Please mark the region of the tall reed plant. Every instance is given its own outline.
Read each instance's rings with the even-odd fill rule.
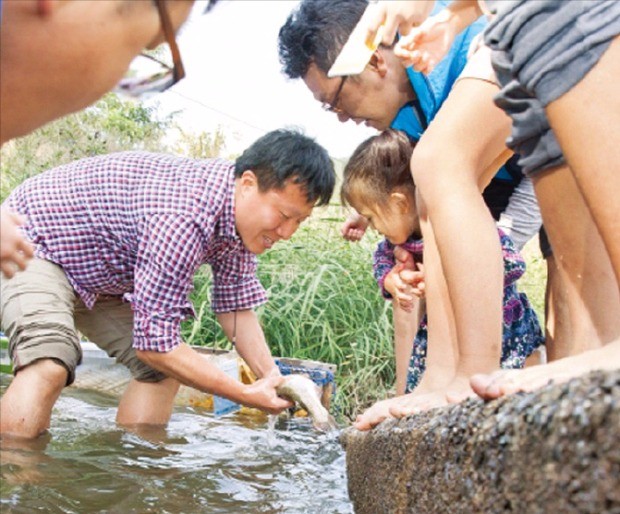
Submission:
[[[386,395],[394,380],[391,307],[380,295],[372,273],[372,254],[378,238],[370,233],[359,243],[350,243],[343,240],[338,231],[343,217],[338,206],[318,210],[309,222],[302,226],[290,241],[280,243],[274,248],[260,256],[258,273],[261,282],[268,292],[269,302],[258,310],[259,317],[274,356],[316,360],[337,365],[335,407],[341,415],[350,418],[361,409]],[[196,276],[193,299],[197,309],[197,318],[184,326],[184,335],[187,343],[229,348],[229,344],[217,326],[209,307],[210,297],[210,275],[206,269]]]

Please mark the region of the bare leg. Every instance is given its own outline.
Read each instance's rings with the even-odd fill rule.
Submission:
[[[413,344],[423,313],[422,313],[424,301],[418,300],[415,304],[413,312],[407,312],[399,307],[394,301],[393,304],[394,342],[396,376],[396,396],[404,395],[406,388],[409,364],[413,348]]]
[[[620,296],[609,257],[589,211],[569,169],[565,166],[544,174],[535,181],[536,188],[547,229],[552,244],[569,317],[570,334],[566,341],[556,338],[556,350],[562,355],[571,355],[602,346],[620,336]]]
[[[116,420],[118,424],[125,426],[146,425],[165,425],[171,417],[174,399],[180,384],[174,379],[168,378],[160,382],[140,382],[134,379],[130,381],[124,394],[120,401]]]
[[[0,434],[29,439],[35,438],[46,431],[50,425],[52,409],[67,381],[67,370],[61,365],[50,359],[41,359],[19,371],[10,384],[0,401]]]
[[[420,199],[418,205],[424,238],[424,251],[426,294],[426,304],[428,319],[428,342],[426,362],[426,369],[418,387],[411,393],[377,402],[357,418],[353,426],[360,430],[368,430],[390,416],[400,417],[425,408],[446,404],[446,387],[455,377],[458,352],[454,323],[445,280],[442,271],[433,235],[427,219],[424,205]]]
[[[459,359],[457,373],[444,392],[453,401],[458,401],[472,394],[468,379],[473,373],[488,372],[499,368],[501,351],[503,274],[502,256],[496,226],[484,202],[480,191],[507,156],[504,141],[509,132],[510,119],[491,103],[497,89],[494,85],[477,80],[462,80],[457,83],[435,119],[420,141],[413,154],[411,166],[415,181],[428,208],[429,216],[435,235],[455,320]],[[426,289],[433,286],[429,278]],[[429,329],[435,324],[429,319]]]
[[[416,412],[447,404],[446,392],[455,379],[459,358],[459,347],[457,343],[457,338],[454,314],[451,307],[447,284],[442,268],[432,226],[428,222],[426,218],[422,218],[422,229],[424,236],[424,250],[426,293],[428,320],[428,343],[425,372],[417,388],[411,393],[398,398],[389,407],[390,416],[401,417]]]
[[[49,456],[45,452],[46,448],[51,438],[50,433],[45,433],[40,436],[33,439],[26,439],[19,437],[13,437],[3,433],[0,442],[0,461],[3,465],[2,474],[2,479],[3,483],[19,486],[24,486],[24,484],[37,484],[42,482],[46,477],[45,473],[41,471],[44,466],[49,468],[55,464],[55,459]]]
[[[579,360],[585,351],[596,349],[620,338],[620,295],[608,255],[588,210],[568,168],[562,167],[544,174],[535,181],[545,224],[556,256],[561,282],[565,286],[570,330],[568,339],[562,340],[556,335],[553,346],[553,353],[561,355],[576,355]],[[567,358],[558,361],[555,367],[542,366],[513,373],[509,372],[495,374],[493,380],[498,383],[498,387],[491,388],[496,394],[504,390],[501,384],[502,376],[509,377],[510,387],[517,390],[530,390],[552,379],[570,378],[581,367]],[[489,385],[483,377],[472,377],[472,387],[484,397],[489,397]],[[555,373],[556,377],[547,374]]]
[[[600,341],[607,342],[604,346],[539,367],[513,373],[472,377],[472,385],[478,394],[485,398],[492,398],[522,390],[532,390],[550,381],[561,382],[595,369],[617,369],[620,365],[620,337],[614,335],[614,315],[616,323],[619,318],[617,303],[605,303],[611,285],[618,295],[620,281],[620,210],[617,206],[617,193],[620,189],[620,144],[620,98],[616,82],[620,74],[620,36],[616,38],[602,58],[586,77],[570,91],[547,107],[547,115],[560,143],[582,195],[602,238],[607,255],[615,275],[615,281],[607,275],[598,277],[597,285],[602,286],[606,278],[608,286],[598,298],[598,307],[606,312],[589,314],[603,316],[603,324],[594,325]],[[586,246],[583,256],[588,266],[600,264],[602,260],[598,250]],[[560,236],[559,243],[568,236],[562,232],[562,219],[552,218],[553,223],[559,227],[554,234]],[[584,294],[584,305],[596,306],[596,288],[590,295]],[[557,203],[564,202],[564,197],[557,195]],[[557,248],[558,244],[550,233],[553,246]],[[574,249],[568,249],[570,255],[578,252]],[[573,225],[563,230],[575,230]],[[606,318],[611,325],[605,325]]]
[[[545,344],[548,362],[568,356],[571,349],[574,345],[570,323],[570,319],[568,303],[569,299],[567,290],[553,254],[546,258],[547,266],[547,279],[545,295]]]
[[[601,234],[615,271],[617,282],[620,286],[620,210],[618,206],[618,193],[620,186],[620,96],[617,86],[617,81],[620,76],[620,36],[617,36],[601,59],[585,78],[570,91],[547,107],[547,115],[594,220]]]

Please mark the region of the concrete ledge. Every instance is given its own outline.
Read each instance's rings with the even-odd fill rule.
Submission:
[[[387,420],[370,432],[360,432],[351,428],[344,431],[340,438],[346,452],[349,494],[357,514],[406,513],[493,513],[498,512],[531,513],[620,513],[620,370],[610,372],[595,372],[561,385],[548,386],[533,393],[522,393],[487,403],[477,399],[399,420]]]

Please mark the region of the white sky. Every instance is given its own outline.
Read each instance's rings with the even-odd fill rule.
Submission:
[[[290,12],[297,5],[297,0],[220,0],[209,13],[203,16],[192,16],[177,39],[186,70],[186,78],[169,91],[156,97],[162,111],[183,111],[177,118],[183,126],[194,131],[213,131],[219,126],[226,135],[227,152],[239,153],[265,132],[287,126],[298,126],[325,147],[333,158],[347,158],[359,143],[376,131],[364,126],[356,126],[353,122],[339,123],[335,114],[324,112],[301,79],[289,80],[281,72],[277,49],[278,31]]]

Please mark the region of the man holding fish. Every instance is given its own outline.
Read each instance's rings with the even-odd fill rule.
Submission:
[[[292,405],[277,395],[276,388],[283,383],[253,308],[267,301],[265,293],[256,276],[257,256],[281,240],[289,239],[315,206],[328,203],[335,185],[335,173],[327,152],[307,136],[292,130],[275,130],[258,139],[234,162],[218,159],[201,160],[142,152],[127,152],[85,159],[47,171],[21,184],[6,201],[7,206],[28,216],[24,231],[35,246],[35,256],[28,268],[11,279],[1,278],[1,323],[9,341],[15,376],[0,403],[0,429],[3,435],[34,438],[49,427],[52,409],[63,388],[72,382],[81,354],[77,329],[130,369],[133,377],[119,404],[117,422],[122,425],[165,424],[171,416],[173,401],[180,383],[276,414]],[[194,313],[188,296],[193,286],[193,275],[202,264],[210,264],[213,274],[212,307],[225,333],[235,342],[237,350],[260,380],[247,386],[229,376],[180,340],[180,322]]]

